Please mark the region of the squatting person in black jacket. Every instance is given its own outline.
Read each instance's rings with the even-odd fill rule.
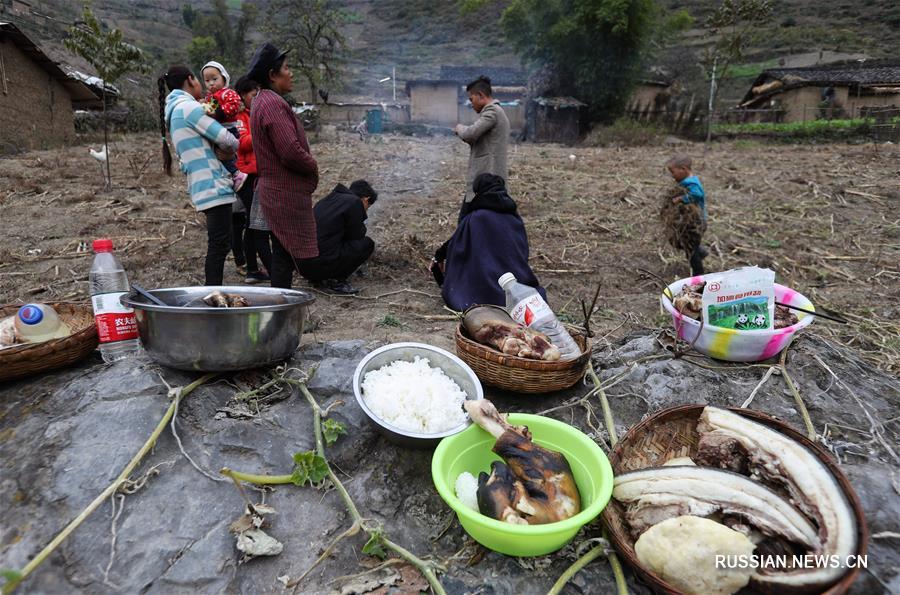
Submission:
[[[348,277],[370,257],[374,250],[374,241],[366,235],[367,210],[377,199],[378,194],[366,180],[356,180],[348,187],[338,183],[330,194],[315,204],[314,209],[319,257],[299,260],[297,264],[299,272],[316,286],[323,286],[337,293],[352,294],[360,291],[349,284]]]

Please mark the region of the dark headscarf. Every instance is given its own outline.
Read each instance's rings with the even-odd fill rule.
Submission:
[[[511,214],[518,216],[516,203],[508,194],[503,177],[488,173],[482,173],[477,176],[472,184],[475,195],[471,201],[463,202],[459,215],[459,221],[475,210],[484,209],[490,210],[498,213]]]

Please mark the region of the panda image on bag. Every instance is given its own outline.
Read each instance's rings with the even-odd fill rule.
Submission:
[[[747,329],[749,325],[749,317],[745,314],[742,313],[737,316],[735,327],[737,329]]]
[[[759,314],[753,318],[752,324],[758,327],[762,328],[766,326],[767,319],[765,315]]]

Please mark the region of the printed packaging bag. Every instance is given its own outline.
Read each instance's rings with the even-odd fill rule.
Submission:
[[[707,280],[702,299],[702,316],[704,325],[740,330],[765,330],[773,328],[775,302],[774,289],[775,275],[774,271],[753,266],[707,275]]]

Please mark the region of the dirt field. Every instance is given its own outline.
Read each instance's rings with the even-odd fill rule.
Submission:
[[[689,152],[708,192],[710,216],[708,271],[753,264],[774,268],[780,282],[801,290],[818,305],[843,313],[853,324],[844,327],[819,320],[812,329],[859,349],[868,360],[893,371],[900,369],[900,228],[897,147],[865,145],[784,146],[739,141],[716,144],[706,156],[701,145],[607,149],[520,145],[510,148],[511,189],[529,231],[532,264],[547,289],[554,309],[574,322],[583,320],[580,299],[589,301],[599,283],[601,297],[590,322],[601,340],[611,340],[635,329],[663,325],[657,299],[659,282],[648,272],[670,281],[690,273],[685,259],[664,244],[657,217],[660,191],[671,183],[662,165],[672,152]],[[161,176],[158,140],[154,134],[119,139],[113,147],[113,190],[104,191],[99,164],[89,156],[87,145],[0,159],[0,302],[85,299],[90,258],[78,245],[111,236],[131,278],[148,288],[201,283],[206,224],[189,205],[183,178]],[[447,348],[452,345],[453,322],[425,268],[434,249],[453,231],[460,198],[467,148],[456,139],[385,136],[365,144],[349,133],[312,144],[322,176],[317,199],[338,183],[365,177],[380,191],[380,199],[370,211],[369,228],[378,245],[366,277],[352,281],[365,290],[357,297],[319,295],[313,316],[316,338],[424,339]],[[226,282],[241,282],[231,261],[226,266]]]

